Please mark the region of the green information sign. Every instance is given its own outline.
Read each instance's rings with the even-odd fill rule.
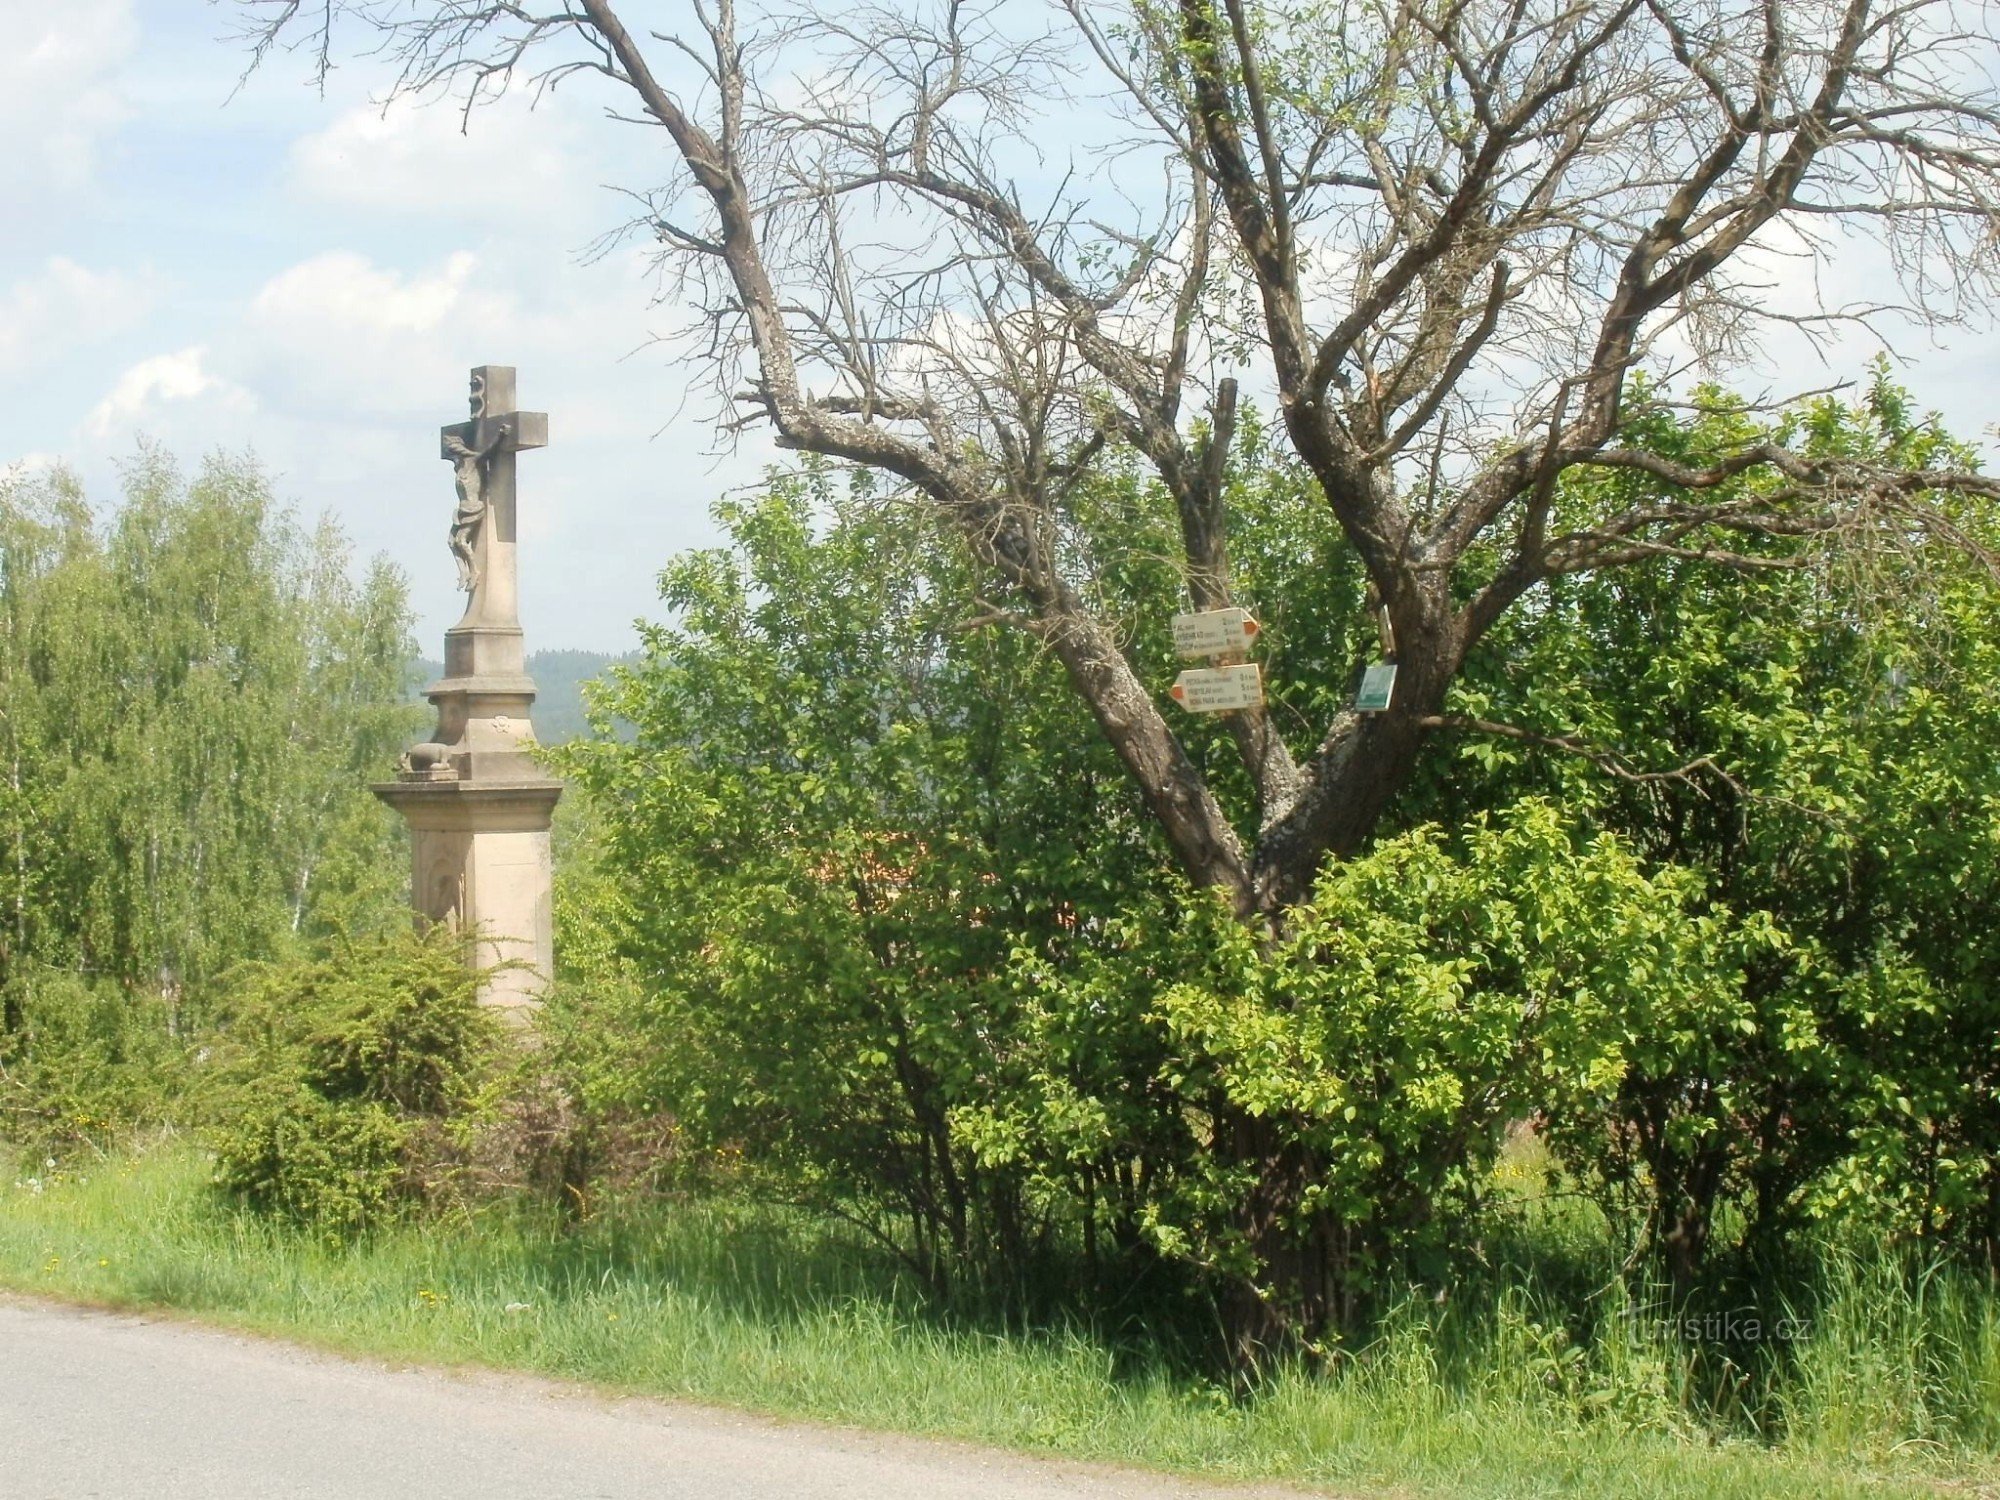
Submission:
[[[1395,663],[1375,663],[1365,669],[1355,700],[1355,708],[1362,712],[1383,712],[1390,706],[1397,670]]]

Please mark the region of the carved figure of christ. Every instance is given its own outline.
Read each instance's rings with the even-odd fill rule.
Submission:
[[[515,453],[547,445],[547,414],[515,411],[515,368],[483,365],[471,371],[470,398],[471,420],[441,428],[440,456],[453,463],[458,499],[450,534],[451,549],[459,567],[459,586],[471,595],[461,625],[518,627],[518,578],[515,552],[516,530]]]
[[[447,428],[442,439],[445,454],[453,460],[457,503],[450,532],[449,544],[458,566],[458,588],[470,594],[476,591],[480,576],[475,550],[479,529],[488,509],[485,491],[487,463],[505,439],[509,429],[502,423],[495,435],[492,445],[482,451],[471,447]]]

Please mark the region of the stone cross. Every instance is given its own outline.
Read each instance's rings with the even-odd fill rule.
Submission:
[[[469,401],[472,420],[443,427],[440,432],[440,456],[456,464],[460,499],[452,530],[453,552],[461,555],[461,582],[471,594],[460,626],[519,627],[516,509],[515,454],[547,445],[547,414],[515,410],[515,367],[488,365],[471,370]]]
[[[445,674],[425,690],[438,715],[431,738],[406,752],[396,779],[373,787],[411,826],[412,900],[420,921],[453,925],[468,935],[468,954],[480,967],[499,966],[483,986],[481,1000],[519,1019],[529,1018],[552,971],[552,881],[549,828],[563,785],[544,771],[534,756],[530,713],[536,690],[527,670],[519,614],[516,538],[515,454],[547,443],[547,415],[515,410],[515,369],[489,364],[471,372],[471,420],[442,428],[439,451],[453,463],[458,496],[450,540],[469,599],[464,617],[445,632]]]

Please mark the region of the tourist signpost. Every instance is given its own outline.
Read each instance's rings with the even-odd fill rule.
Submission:
[[[1187,669],[1180,673],[1170,691],[1170,697],[1192,712],[1218,712],[1260,707],[1264,700],[1259,667],[1253,663],[1212,668]]]
[[[1238,606],[1216,610],[1174,615],[1171,622],[1174,643],[1178,654],[1189,657],[1218,656],[1241,651],[1256,638],[1260,628],[1247,611]]]
[[[1357,711],[1367,713],[1386,711],[1390,705],[1397,672],[1395,663],[1375,663],[1366,668],[1357,692],[1354,705]]]
[[[1171,625],[1175,646],[1181,656],[1218,658],[1216,666],[1182,670],[1169,692],[1171,697],[1191,712],[1225,712],[1257,707],[1264,703],[1260,670],[1256,664],[1226,660],[1239,655],[1259,635],[1260,627],[1245,608],[1226,608],[1173,615]]]

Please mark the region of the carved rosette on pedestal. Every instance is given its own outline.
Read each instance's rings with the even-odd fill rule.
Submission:
[[[552,870],[548,829],[563,784],[545,775],[530,753],[535,686],[525,670],[523,633],[519,622],[516,553],[515,454],[547,444],[546,415],[515,410],[515,370],[485,365],[472,371],[471,420],[442,429],[441,452],[453,465],[459,496],[449,539],[469,601],[461,619],[445,635],[445,675],[425,690],[439,717],[432,738],[405,754],[396,780],[371,788],[408,821],[412,836],[412,900],[420,921],[451,923],[474,937],[473,962],[507,965],[486,984],[481,1000],[525,1019],[552,974]]]

